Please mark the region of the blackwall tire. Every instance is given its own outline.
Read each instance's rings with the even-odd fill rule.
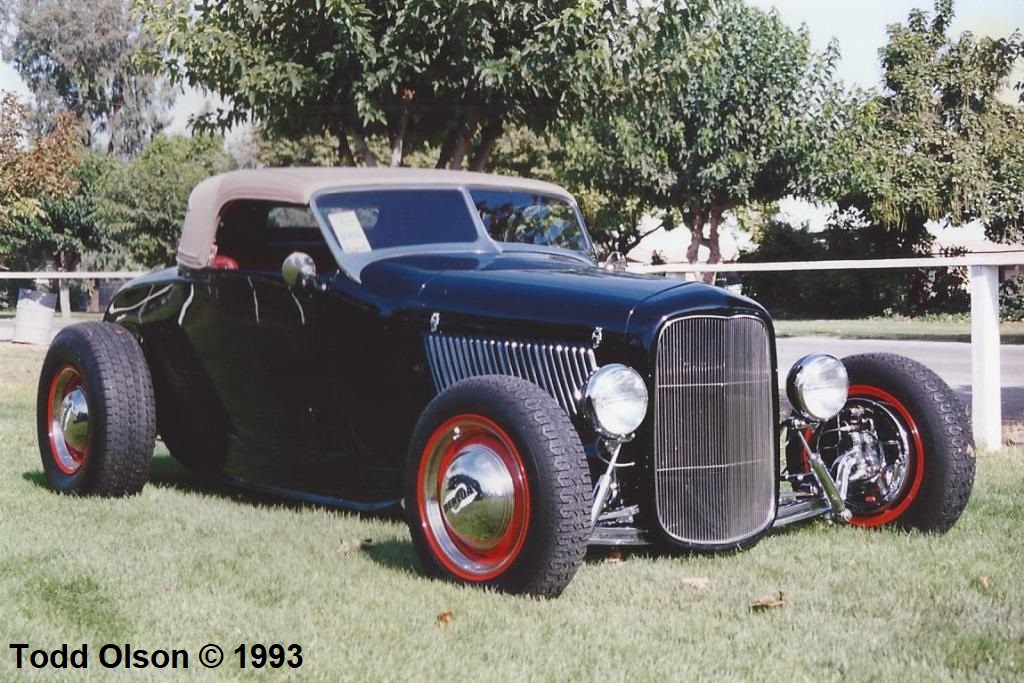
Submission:
[[[843,358],[851,382],[847,405],[878,406],[883,413],[879,421],[890,421],[906,435],[901,437],[909,444],[909,465],[898,495],[882,507],[855,512],[851,524],[867,527],[891,526],[930,532],[946,532],[959,519],[971,495],[975,474],[975,455],[970,423],[963,405],[948,385],[931,370],[910,358],[892,354],[863,354]],[[815,441],[824,426],[815,431]]]
[[[411,443],[406,474],[406,512],[413,542],[424,570],[430,575],[468,584],[492,587],[510,593],[555,598],[570,582],[584,559],[590,534],[591,480],[581,442],[566,414],[550,396],[534,384],[513,377],[491,376],[463,380],[440,394],[427,407],[418,421]]]
[[[110,323],[89,322],[66,327],[57,334],[50,346],[42,367],[37,398],[37,426],[40,454],[47,481],[59,493],[125,496],[140,492],[148,478],[156,434],[156,421],[153,389],[149,372],[142,350],[128,330]]]

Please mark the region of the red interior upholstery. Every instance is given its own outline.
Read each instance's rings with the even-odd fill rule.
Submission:
[[[216,254],[211,260],[209,264],[209,268],[224,270],[237,270],[239,266],[238,262],[232,257],[222,254]]]

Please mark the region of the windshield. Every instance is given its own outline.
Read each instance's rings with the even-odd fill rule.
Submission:
[[[322,215],[346,254],[359,254],[373,250],[429,244],[458,243],[472,243],[478,239],[478,233],[462,191],[458,189],[444,190],[433,189],[411,190],[354,191],[324,195],[317,200],[316,208]]]
[[[580,252],[590,257],[591,250],[586,234],[574,206],[561,198],[518,191],[471,189],[470,194],[485,228],[492,239],[498,242],[550,246]]]

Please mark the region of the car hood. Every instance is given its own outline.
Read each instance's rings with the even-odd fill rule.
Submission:
[[[374,264],[363,275],[364,285],[403,282],[403,288],[422,315],[440,314],[443,329],[470,333],[555,336],[570,340],[590,341],[596,326],[608,333],[623,333],[634,310],[647,300],[675,289],[699,286],[661,277],[610,272],[567,257],[531,254],[461,255],[438,255],[392,259]]]

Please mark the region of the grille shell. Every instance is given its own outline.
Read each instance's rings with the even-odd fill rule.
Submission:
[[[570,416],[576,416],[579,410],[579,401],[582,388],[590,374],[598,368],[594,351],[589,347],[557,344],[499,340],[468,336],[431,333],[425,339],[427,357],[435,389],[439,393],[458,381],[476,376],[497,374],[514,376],[534,383],[549,393]]]
[[[653,451],[655,502],[658,522],[665,533],[679,544],[708,548],[732,546],[758,535],[772,523],[776,514],[777,480],[774,380],[770,333],[765,323],[753,316],[693,316],[666,322],[659,334],[656,348]]]

